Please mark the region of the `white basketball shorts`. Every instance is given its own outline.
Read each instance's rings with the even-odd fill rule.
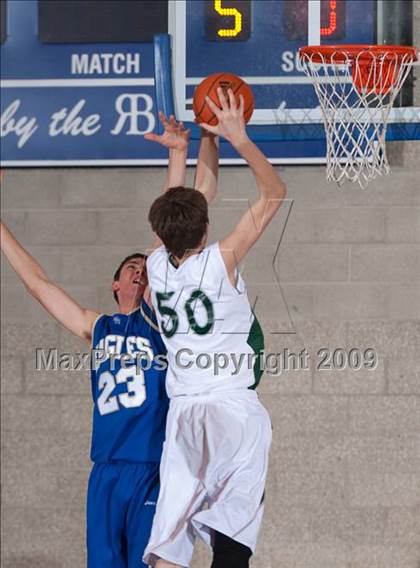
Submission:
[[[272,430],[270,418],[254,390],[244,390],[193,396],[180,396],[171,399],[167,421],[166,436],[160,469],[161,485],[151,536],[144,554],[144,562],[153,567],[159,557],[187,568],[191,560],[196,535],[200,537],[211,546],[212,528],[247,546],[254,552],[263,514],[263,500]]]

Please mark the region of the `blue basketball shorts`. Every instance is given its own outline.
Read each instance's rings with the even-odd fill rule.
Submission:
[[[143,553],[149,539],[159,491],[159,464],[118,462],[116,463],[102,463],[94,464],[89,480],[87,504],[87,534],[88,568],[147,568],[142,559]]]

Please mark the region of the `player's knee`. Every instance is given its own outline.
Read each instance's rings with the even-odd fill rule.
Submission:
[[[242,544],[223,534],[216,531],[214,536],[213,553],[213,560],[211,568],[249,568],[249,560],[252,555],[252,552],[250,548]]]

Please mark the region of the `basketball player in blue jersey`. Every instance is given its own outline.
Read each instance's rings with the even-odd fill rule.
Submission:
[[[28,291],[61,324],[76,335],[87,340],[98,353],[98,365],[91,371],[92,392],[94,403],[91,457],[94,464],[89,480],[87,512],[87,532],[88,568],[136,568],[147,567],[141,560],[149,537],[159,490],[159,466],[164,436],[168,401],[165,389],[165,367],[161,358],[166,352],[153,311],[143,298],[147,286],[146,255],[139,253],[132,254],[122,261],[114,276],[112,290],[119,309],[115,315],[104,315],[82,307],[61,288],[50,281],[41,266],[19,243],[2,222],[1,227],[1,248]],[[145,137],[169,148],[169,164],[164,188],[185,184],[185,170],[189,133],[171,117],[169,121],[160,114],[165,133],[160,136],[153,134]],[[217,162],[215,136],[203,133],[195,182],[197,189],[207,195],[214,195],[217,182],[208,166]]]

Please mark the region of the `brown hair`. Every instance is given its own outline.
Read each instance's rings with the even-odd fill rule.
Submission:
[[[115,273],[114,274],[113,281],[118,281],[120,277],[122,269],[123,268],[125,264],[131,260],[138,258],[142,258],[146,261],[147,257],[148,256],[142,253],[133,253],[122,260]],[[119,303],[118,296],[116,292],[114,292],[113,295],[116,302]]]
[[[180,186],[169,189],[161,196],[154,201],[149,212],[149,221],[153,230],[163,242],[168,252],[181,259],[186,251],[197,248],[202,240],[208,226],[208,207],[207,202],[203,194],[194,189]]]

